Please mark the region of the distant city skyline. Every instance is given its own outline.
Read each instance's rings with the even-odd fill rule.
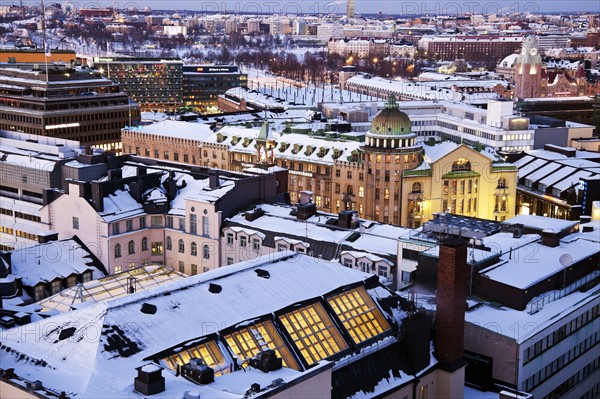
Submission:
[[[377,14],[380,10],[383,15],[448,14],[452,15],[468,13],[475,13],[552,12],[563,12],[567,13],[590,12],[600,13],[600,2],[596,0],[583,0],[571,1],[566,6],[564,2],[531,0],[527,1],[519,0],[498,0],[492,1],[470,0],[415,0],[409,1],[355,0],[355,9],[357,14]],[[118,8],[133,6],[141,9],[148,7],[158,10],[191,10],[205,12],[232,12],[268,14],[273,13],[307,13],[322,14],[333,13],[346,14],[347,0],[326,1],[322,0],[291,0],[287,1],[265,0],[251,1],[229,0],[177,0],[169,1],[147,0],[142,2],[126,0],[98,0],[94,1],[69,1],[77,7],[91,7],[96,6],[105,7],[114,5]],[[39,1],[24,1],[27,5],[39,4]],[[52,0],[47,0],[45,4],[52,4]]]

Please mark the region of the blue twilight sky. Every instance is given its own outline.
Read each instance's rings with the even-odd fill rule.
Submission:
[[[422,14],[452,14],[474,12],[492,13],[513,12],[589,12],[600,13],[600,0],[573,0],[569,1],[559,0],[493,0],[489,1],[471,0],[355,0],[355,9],[357,13],[377,13],[381,11],[384,15],[391,14],[399,15]],[[142,8],[149,6],[153,9],[167,9],[172,10],[183,9],[213,12],[221,11],[234,12],[246,12],[253,13],[259,11],[263,13],[299,12],[304,13],[345,13],[347,0],[242,0],[108,0],[72,0],[69,2],[79,7],[109,6],[113,4],[120,8],[131,6]],[[19,0],[0,0],[0,4],[18,4]],[[39,3],[39,0],[25,0],[24,3],[31,4]],[[45,0],[46,4],[61,3],[65,0],[57,1]]]

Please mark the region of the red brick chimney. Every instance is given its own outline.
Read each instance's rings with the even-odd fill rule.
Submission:
[[[435,325],[435,335],[434,340],[436,357],[441,362],[441,366],[448,371],[452,371],[463,366],[464,336],[464,325],[467,290],[467,240],[458,238],[449,238],[442,241],[440,246],[437,279],[437,290],[436,301],[437,305]]]

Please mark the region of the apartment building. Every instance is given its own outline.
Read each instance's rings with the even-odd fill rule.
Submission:
[[[45,203],[41,211],[43,220],[47,220],[48,226],[61,237],[78,236],[104,265],[110,275],[148,264],[164,264],[185,274],[192,275],[217,268],[223,264],[219,252],[219,239],[222,220],[255,201],[265,200],[276,196],[275,178],[273,174],[250,176],[226,172],[213,171],[203,168],[187,171],[165,166],[144,164],[142,159],[130,161],[128,157],[109,160],[110,168],[107,173],[93,180],[70,179],[65,195],[59,193]]]

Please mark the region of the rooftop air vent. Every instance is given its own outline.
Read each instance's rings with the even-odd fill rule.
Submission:
[[[222,291],[222,287],[220,285],[212,283],[210,283],[209,286],[209,292],[217,294],[221,292]]]
[[[277,357],[275,351],[271,349],[267,349],[267,350],[260,352],[254,357],[250,359],[250,366],[262,371],[266,373],[270,371],[278,370],[282,368],[282,359]]]
[[[62,329],[59,335],[58,339],[61,340],[61,341],[71,337],[74,333],[75,333],[76,329],[75,327],[70,327],[68,328]]]
[[[196,358],[192,358],[188,364],[181,366],[181,375],[185,378],[197,384],[211,384],[214,380],[214,370],[206,365],[202,359]]]
[[[199,392],[197,391],[185,391],[183,397],[183,399],[201,399],[201,396]]]
[[[268,271],[261,269],[256,269],[255,271],[258,277],[265,278],[265,279],[269,279],[270,278],[270,274]]]
[[[140,311],[145,314],[155,314],[157,311],[157,307],[154,305],[146,303],[144,303],[141,308]]]

